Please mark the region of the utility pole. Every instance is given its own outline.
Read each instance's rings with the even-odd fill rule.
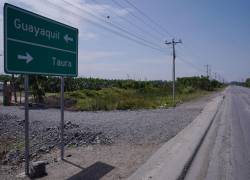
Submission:
[[[176,56],[175,49],[175,45],[179,43],[183,43],[182,42],[181,40],[177,41],[175,41],[174,37],[171,42],[165,41],[165,44],[168,45],[172,45],[173,51],[173,70],[172,74],[173,88],[173,104],[175,107],[175,60]]]
[[[210,64],[209,73],[209,78],[212,78],[212,68]]]
[[[207,77],[209,80],[209,65],[207,64],[206,66],[205,64]]]

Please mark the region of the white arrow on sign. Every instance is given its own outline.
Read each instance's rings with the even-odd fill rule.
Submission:
[[[17,55],[17,58],[20,60],[26,60],[26,64],[30,63],[33,59],[33,58],[28,52],[24,53],[27,55]]]
[[[66,42],[67,44],[69,41],[73,42],[74,41],[72,37],[70,37],[67,33],[64,37],[64,39]]]

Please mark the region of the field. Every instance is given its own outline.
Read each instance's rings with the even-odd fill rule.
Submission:
[[[100,90],[79,90],[65,93],[65,99],[66,107],[72,110],[91,111],[106,110],[104,111],[115,110],[125,110],[129,109],[131,110],[140,109],[144,109],[167,108],[173,106],[173,98],[167,89],[156,88],[140,89],[132,89],[110,88],[105,88]],[[176,98],[175,105],[183,102],[189,100],[209,94],[209,91],[197,90],[190,93],[177,93]],[[45,95],[47,100],[48,105],[52,105],[52,103],[57,103],[53,106],[59,105],[59,93],[50,93]]]

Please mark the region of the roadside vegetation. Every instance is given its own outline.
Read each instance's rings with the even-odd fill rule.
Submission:
[[[146,109],[170,107],[174,105],[172,101],[172,82],[164,81],[146,81],[124,80],[111,80],[92,78],[65,78],[65,105],[67,109],[87,111],[108,110]],[[224,85],[215,80],[210,80],[206,77],[202,76],[200,77],[191,77],[177,78],[176,85],[176,103],[181,103],[210,93],[211,92],[223,87]],[[43,104],[50,107],[59,107],[60,78],[56,77],[36,76],[30,76],[30,88],[34,103]],[[16,88],[21,91],[23,90],[22,82],[24,77],[20,76],[15,79],[14,83]],[[14,80],[9,76],[0,76],[0,80]]]
[[[229,83],[232,85],[234,85],[246,87],[250,88],[250,78],[248,78],[244,81],[246,82],[242,81],[238,82],[240,81],[233,81]]]
[[[245,86],[250,88],[250,78],[247,78],[245,82]]]

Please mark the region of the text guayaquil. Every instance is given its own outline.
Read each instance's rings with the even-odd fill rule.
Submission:
[[[40,36],[45,37],[50,40],[60,40],[60,32],[56,31],[51,31],[44,28],[38,27],[30,24],[24,23],[20,20],[22,19],[16,18],[14,21],[14,27],[17,29],[21,30],[25,32],[29,32],[34,34],[35,38],[36,37]]]
[[[28,32],[33,33],[35,37],[42,36],[40,37],[45,37],[50,40],[60,40],[60,32],[56,31],[54,31],[46,30],[46,29],[22,22],[21,19],[17,18],[14,21],[14,26],[16,29],[24,31],[24,32]],[[52,57],[53,62],[53,66],[62,67],[66,67],[70,68],[72,67],[72,63],[70,61],[64,60],[59,59],[55,57]]]

